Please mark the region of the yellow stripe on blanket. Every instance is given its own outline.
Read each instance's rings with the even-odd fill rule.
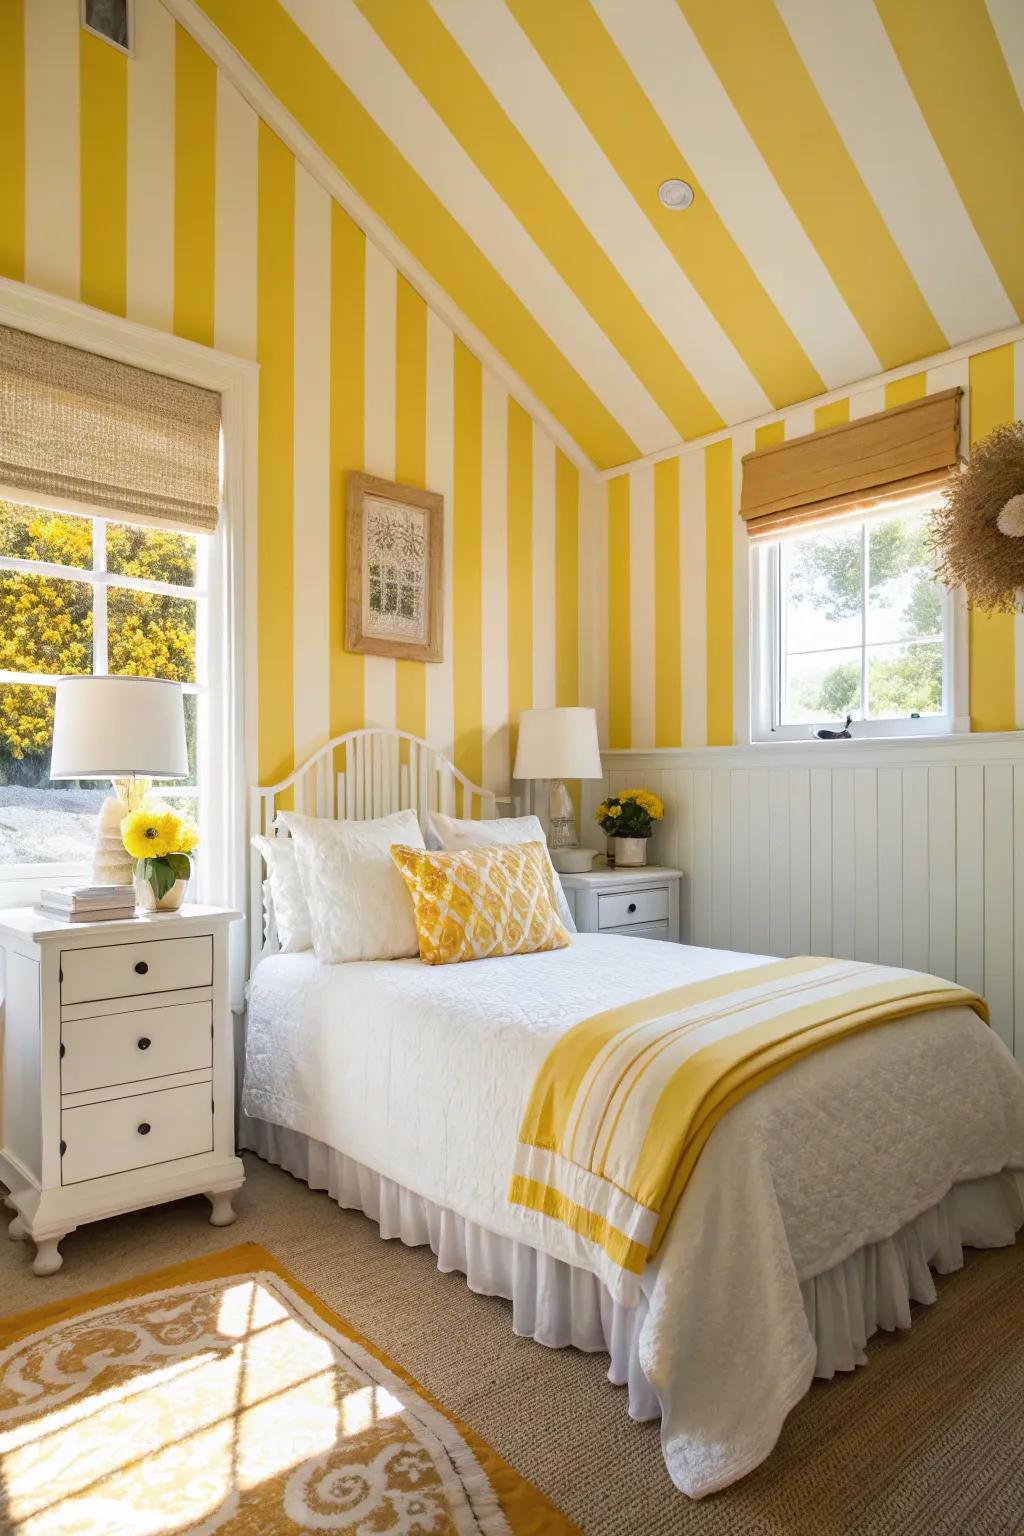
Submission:
[[[966,1005],[988,1023],[988,1008],[979,994],[920,972],[831,958],[801,957],[762,964],[689,984],[604,1012],[571,1028],[552,1048],[539,1071],[522,1124],[508,1199],[574,1233],[577,1257],[591,1260],[618,1300],[635,1301],[639,1274],[658,1249],[699,1156],[715,1125],[734,1104],[796,1061],[848,1035],[935,1009]]]

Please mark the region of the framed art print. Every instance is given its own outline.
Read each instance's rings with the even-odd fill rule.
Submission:
[[[352,472],[347,479],[346,648],[357,653],[439,662],[443,652],[443,556],[444,516],[442,495]]]

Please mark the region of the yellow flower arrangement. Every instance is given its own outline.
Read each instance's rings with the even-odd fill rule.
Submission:
[[[191,870],[190,859],[198,846],[199,834],[194,822],[160,801],[148,800],[125,817],[121,824],[121,835],[124,846],[134,862],[136,874],[151,884],[157,900],[161,899],[178,880],[188,880]]]
[[[628,838],[646,838],[651,835],[654,822],[664,818],[664,806],[659,797],[644,789],[628,789],[604,800],[595,810],[595,820],[609,836]]]

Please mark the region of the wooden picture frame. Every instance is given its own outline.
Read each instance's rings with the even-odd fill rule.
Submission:
[[[357,653],[435,662],[443,659],[443,573],[444,501],[442,495],[354,471],[347,476],[346,603],[345,649]]]

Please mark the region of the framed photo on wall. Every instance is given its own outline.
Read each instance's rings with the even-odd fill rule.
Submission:
[[[350,473],[347,480],[346,649],[357,653],[439,662],[443,655],[443,560],[444,514],[442,495],[360,473]]]

